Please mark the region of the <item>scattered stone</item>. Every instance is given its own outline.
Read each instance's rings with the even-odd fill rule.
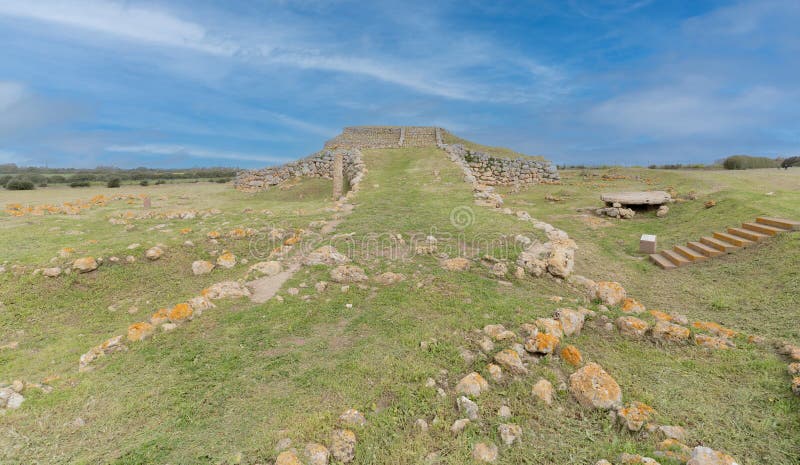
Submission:
[[[442,266],[449,271],[465,271],[470,269],[471,263],[468,259],[461,257],[457,257],[453,258],[447,259],[442,262]]]
[[[519,355],[517,352],[511,349],[504,349],[495,355],[494,359],[497,363],[510,372],[515,375],[523,375],[528,373],[528,370],[523,365]]]
[[[661,205],[658,209],[656,213],[657,217],[661,218],[665,217],[668,213],[670,208],[666,205]]]
[[[468,398],[464,396],[459,396],[457,402],[458,410],[464,414],[467,418],[474,421],[478,419],[479,413],[478,405],[474,402]]]
[[[504,326],[499,324],[495,325],[487,325],[483,328],[483,332],[487,335],[493,339],[497,341],[501,341],[512,340],[516,338],[516,334],[511,331],[507,330]]]
[[[212,300],[227,298],[249,297],[251,294],[249,290],[243,284],[233,281],[224,281],[222,282],[216,283],[203,291],[202,295]]]
[[[791,385],[791,389],[794,394],[800,396],[800,376],[794,376],[792,380]]]
[[[491,463],[496,461],[498,456],[498,449],[496,445],[489,443],[481,443],[474,444],[472,456],[474,460],[481,462],[487,462]]]
[[[173,323],[164,323],[160,326],[163,332],[169,332],[177,328],[177,324]]]
[[[77,259],[73,262],[72,268],[80,273],[84,273],[96,270],[99,266],[96,260],[92,257],[85,257]]]
[[[338,283],[353,283],[367,281],[368,278],[363,269],[357,266],[351,265],[339,265],[330,271],[331,280]]]
[[[532,393],[535,397],[539,399],[547,405],[551,405],[553,401],[554,391],[553,385],[546,379],[542,378],[537,381],[532,388]]]
[[[489,363],[486,368],[489,374],[492,379],[497,382],[502,381],[503,377],[502,369],[497,364]]]
[[[179,303],[172,308],[169,313],[169,318],[170,322],[175,323],[180,323],[192,319],[193,315],[193,310],[188,303]]]
[[[481,375],[476,372],[472,372],[461,379],[455,387],[456,394],[463,394],[475,397],[480,396],[481,393],[489,390],[489,384]]]
[[[157,246],[155,246],[148,249],[145,253],[145,257],[152,261],[154,261],[160,259],[163,255],[164,253],[163,249]]]
[[[304,455],[309,465],[327,465],[329,462],[330,452],[325,446],[315,443],[308,443],[304,449]]]
[[[160,325],[169,321],[169,309],[163,308],[158,310],[151,315],[149,319],[150,323],[154,326]]]
[[[524,346],[525,350],[531,353],[549,354],[554,352],[560,341],[559,337],[551,334],[543,333],[539,333],[533,338],[527,339]]]
[[[25,399],[24,396],[12,388],[10,387],[0,389],[0,409],[4,408],[12,410],[18,409],[21,406]]]
[[[539,318],[535,320],[534,324],[538,330],[550,335],[560,338],[564,335],[564,333],[561,321],[555,319],[549,318]]]
[[[237,264],[237,260],[235,255],[229,252],[225,251],[221,255],[217,257],[216,265],[228,269],[232,268]]]
[[[387,286],[392,285],[402,281],[406,278],[404,275],[392,272],[385,272],[376,277],[375,280],[377,283]]]
[[[302,465],[302,463],[293,451],[282,451],[278,456],[275,461],[275,465]]]
[[[46,268],[42,270],[42,275],[46,277],[50,277],[52,278],[60,276],[63,270],[59,267],[53,267],[51,268]]]
[[[655,411],[651,406],[635,401],[625,407],[617,410],[617,416],[630,431],[639,431],[649,419]]]
[[[339,420],[341,423],[347,426],[351,426],[364,427],[367,422],[365,416],[357,410],[353,409],[348,409],[340,415]]]
[[[559,320],[564,335],[568,336],[580,334],[582,328],[585,320],[584,314],[575,310],[566,308],[561,308],[556,311],[555,317]]]
[[[800,362],[795,362],[788,365],[788,373],[793,376],[798,375],[800,375]]]
[[[351,462],[355,457],[356,436],[352,431],[345,429],[337,429],[332,433],[331,448],[330,452],[336,460],[345,463]]]
[[[595,294],[593,298],[599,299],[604,304],[613,306],[617,305],[626,298],[626,291],[619,283],[615,282],[602,281],[596,283]]]
[[[490,353],[494,351],[495,346],[491,339],[487,337],[483,336],[485,337],[482,337],[478,344],[482,352],[486,353]]]
[[[350,259],[345,255],[337,251],[335,247],[328,245],[319,248],[310,253],[305,257],[303,259],[303,264],[308,266],[319,265],[341,265],[350,262]]]
[[[662,441],[656,445],[656,452],[653,454],[659,457],[669,458],[685,464],[691,457],[692,449],[679,441],[674,439],[669,438]]]
[[[621,308],[622,312],[626,313],[637,314],[642,313],[646,310],[645,306],[638,301],[632,298],[627,297],[623,300]]]
[[[669,439],[673,439],[677,441],[684,442],[686,437],[686,433],[684,428],[679,426],[661,425],[658,428],[658,430],[665,438]]]
[[[706,348],[711,349],[722,350],[726,350],[735,346],[732,342],[726,339],[707,335],[705,334],[698,333],[694,335],[694,340],[697,345]]]
[[[589,363],[570,376],[569,380],[570,384],[569,388],[571,393],[584,408],[611,409],[621,406],[622,394],[621,389],[615,380],[599,365],[595,363]]]
[[[560,356],[562,360],[575,367],[581,366],[582,361],[582,357],[581,353],[578,348],[573,345],[568,345],[560,351]]]
[[[415,428],[422,432],[427,432],[429,428],[427,421],[423,419],[417,419],[414,424]]]
[[[502,405],[498,410],[498,416],[501,418],[510,418],[512,415],[511,411],[509,407],[505,405]]]
[[[714,200],[709,200],[704,203],[704,207],[707,209],[716,206],[717,202]]]
[[[470,421],[470,420],[465,418],[463,419],[459,419],[455,421],[452,425],[450,429],[451,432],[455,434],[459,434],[469,425]]]
[[[686,465],[738,465],[732,457],[724,453],[702,446],[697,446],[692,451],[690,460],[688,461]]]
[[[626,336],[639,338],[644,336],[649,327],[648,323],[638,318],[631,316],[622,316],[616,319],[616,325],[622,334]]]
[[[108,339],[101,344],[91,349],[80,357],[79,366],[79,371],[82,372],[90,369],[90,364],[96,359],[117,351],[126,350],[126,348],[122,342],[123,335],[119,335]]]
[[[522,429],[519,425],[511,424],[500,424],[498,427],[498,431],[504,444],[508,446],[512,445],[522,434]]]
[[[128,327],[127,338],[128,340],[134,342],[143,340],[152,335],[154,331],[154,327],[150,323],[144,322],[140,322],[132,324]]]
[[[714,322],[706,321],[696,321],[691,324],[694,328],[708,331],[713,334],[720,337],[729,339],[734,337],[738,334],[736,331],[726,328],[719,324]]]
[[[690,330],[682,326],[665,321],[657,321],[652,331],[652,335],[654,339],[664,342],[673,343],[679,343],[686,342],[689,338],[690,334]]]
[[[199,260],[192,263],[192,271],[194,275],[202,275],[210,273],[213,269],[215,265],[210,262],[205,260]]]
[[[619,458],[620,465],[661,465],[656,460],[649,457],[645,457],[640,455],[624,453]]]

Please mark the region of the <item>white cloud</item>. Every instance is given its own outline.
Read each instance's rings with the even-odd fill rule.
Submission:
[[[236,51],[235,45],[210,38],[204,27],[195,23],[182,20],[164,11],[145,7],[136,7],[123,2],[95,0],[42,0],[21,2],[17,0],[0,0],[0,15],[29,19],[68,26],[150,43],[185,48],[218,55],[230,55]]]
[[[249,153],[241,153],[229,151],[215,150],[211,150],[204,148],[181,145],[163,144],[142,144],[138,145],[114,145],[106,147],[105,151],[119,153],[158,155],[205,159],[223,159],[275,163],[287,161],[283,158],[267,155],[261,155]]]
[[[0,81],[0,111],[7,111],[14,105],[25,98],[26,94],[26,89],[22,84],[11,81]]]

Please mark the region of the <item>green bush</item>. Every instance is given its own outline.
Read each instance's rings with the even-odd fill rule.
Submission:
[[[5,187],[7,183],[13,179],[13,176],[9,175],[3,175],[5,176],[0,176],[0,186],[1,186]]]
[[[48,183],[46,182],[41,182],[40,184],[39,182],[39,187],[48,187]]]
[[[730,170],[759,169],[757,168],[774,168],[778,166],[777,161],[766,157],[756,157],[745,155],[734,155],[726,158],[723,163],[723,168]]]
[[[34,190],[35,186],[33,182],[28,180],[18,178],[14,178],[6,183],[5,188],[9,190]]]
[[[114,179],[110,179],[107,183],[107,187],[110,188],[119,188],[121,185],[121,180],[118,178],[112,178]]]
[[[147,180],[143,180],[141,181],[140,181],[139,185],[142,186],[149,186],[149,181]]]
[[[160,179],[155,182],[156,186],[157,185],[165,184],[167,182],[165,181],[161,179]]]
[[[89,187],[91,182],[87,181],[74,181],[69,184],[70,188],[85,187]]]
[[[66,182],[66,178],[64,176],[60,175],[53,175],[48,178],[48,183],[62,183]]]
[[[215,180],[216,183],[226,183],[230,181],[230,179],[228,178],[220,178]]]

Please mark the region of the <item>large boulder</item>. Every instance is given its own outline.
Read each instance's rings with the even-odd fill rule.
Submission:
[[[612,306],[617,305],[623,301],[626,297],[626,291],[618,282],[602,281],[595,284],[593,299],[599,299],[603,304]]]
[[[92,271],[97,269],[99,265],[97,261],[92,257],[85,257],[77,259],[73,262],[72,268],[80,273],[84,273]]]
[[[604,409],[613,409],[621,406],[622,396],[621,388],[613,378],[599,365],[595,363],[588,363],[570,376],[569,380],[570,384],[569,389],[571,393],[581,405],[587,408]]]
[[[210,262],[205,260],[197,260],[192,263],[192,271],[194,275],[202,275],[210,273],[213,269],[215,265]]]
[[[489,390],[489,384],[481,375],[476,372],[473,372],[463,377],[458,383],[455,388],[457,394],[462,394],[475,397],[479,396],[483,392]]]
[[[697,446],[692,451],[690,460],[688,461],[686,465],[738,465],[736,461],[731,456],[704,446]]]
[[[356,437],[353,431],[346,429],[337,429],[332,433],[331,444],[331,453],[336,460],[345,463],[351,462],[355,457]]]
[[[584,313],[568,308],[561,308],[556,311],[555,316],[561,324],[562,329],[564,336],[578,335],[583,327],[585,319]]]
[[[664,342],[673,343],[679,343],[686,342],[690,336],[690,331],[688,328],[666,321],[660,320],[653,326],[652,335],[654,339]]]

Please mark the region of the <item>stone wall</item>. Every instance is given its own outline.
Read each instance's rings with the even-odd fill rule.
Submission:
[[[377,126],[358,126],[356,127],[346,127],[341,134],[326,142],[324,146],[326,148],[391,148],[400,146],[401,134],[401,127]]]
[[[494,157],[484,152],[467,149],[461,144],[442,144],[438,146],[447,153],[451,160],[457,163],[462,169],[466,181],[472,183],[477,182],[487,185],[519,185],[557,182],[560,178],[556,167],[548,161],[539,161],[522,158],[513,159]]]
[[[334,151],[329,149],[325,149],[306,158],[279,166],[239,172],[234,182],[235,188],[240,191],[249,192],[263,191],[294,177],[312,177],[332,179],[332,174]],[[356,190],[365,172],[365,166],[362,160],[361,153],[358,149],[338,149],[343,152],[344,164],[344,177],[350,186],[351,191]]]

